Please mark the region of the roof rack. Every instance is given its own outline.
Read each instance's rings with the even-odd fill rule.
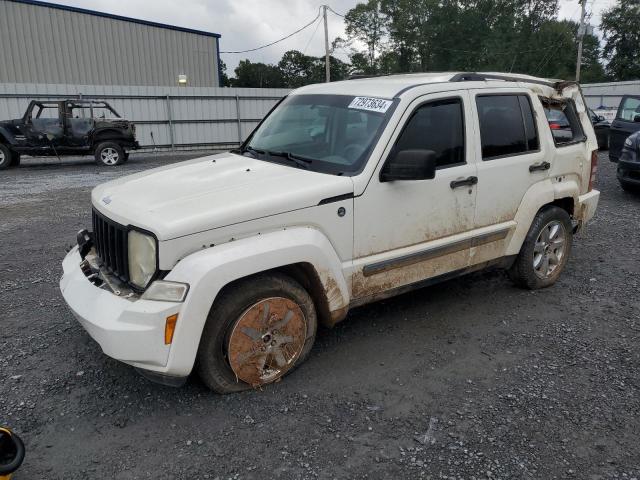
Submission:
[[[511,82],[519,82],[540,84],[547,86],[554,87],[556,83],[545,80],[529,78],[516,77],[508,75],[479,73],[473,72],[467,72],[463,73],[459,73],[453,76],[450,80],[451,82],[470,81],[476,81],[499,80]]]

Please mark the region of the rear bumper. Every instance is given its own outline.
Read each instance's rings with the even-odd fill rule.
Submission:
[[[105,354],[113,358],[141,369],[153,371],[158,374],[172,376],[171,366],[168,361],[171,345],[165,345],[164,332],[167,317],[179,313],[183,304],[177,303],[124,298],[91,283],[80,268],[81,259],[77,246],[68,253],[63,262],[63,275],[60,281],[60,287],[63,297],[76,318],[94,340],[98,343]],[[173,375],[180,377],[185,375]]]
[[[579,224],[579,228],[583,226],[591,220],[595,214],[598,205],[600,194],[599,190],[593,190],[578,197],[578,205],[576,211],[576,218]]]

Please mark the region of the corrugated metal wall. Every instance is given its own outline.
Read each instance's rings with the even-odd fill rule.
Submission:
[[[102,16],[7,0],[0,0],[0,83],[36,83],[114,85],[177,85],[178,75],[187,74],[189,87],[219,87],[218,70],[218,38]]]
[[[586,100],[590,108],[597,109],[602,107],[606,108],[617,109],[623,95],[640,95],[640,80],[636,81],[612,82],[607,83],[587,84],[581,85]]]
[[[285,89],[202,88],[184,87],[141,87],[119,86],[22,84],[0,84],[0,120],[12,119],[22,117],[31,99],[60,99],[71,98],[104,99],[110,103],[121,116],[136,122],[138,140],[146,149],[159,148],[167,149],[224,148],[236,146],[250,133],[277,101],[290,91]]]

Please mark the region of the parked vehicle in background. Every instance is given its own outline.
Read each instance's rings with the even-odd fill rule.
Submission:
[[[0,170],[20,165],[21,155],[44,156],[83,155],[92,154],[98,164],[109,166],[119,165],[128,159],[128,151],[139,148],[135,135],[135,124],[122,118],[107,102],[92,100],[80,100],[71,99],[60,101],[31,101],[22,118],[0,122]]]
[[[625,140],[617,166],[617,177],[623,189],[632,192],[640,192],[640,130],[630,136]]]
[[[207,386],[222,394],[273,383],[305,360],[313,346],[318,321],[331,326],[344,319],[351,308],[490,266],[506,267],[512,280],[522,288],[537,289],[555,284],[569,259],[574,235],[595,213],[600,193],[593,188],[597,166],[597,142],[581,91],[576,82],[559,82],[521,75],[468,73],[435,73],[391,76],[312,85],[295,90],[273,109],[238,150],[153,170],[98,186],[92,191],[93,231],[82,230],[63,262],[62,294],[75,316],[108,355],[134,366],[147,377],[166,384],[181,385],[195,366]],[[558,136],[545,119],[545,110],[562,112],[569,125]]]
[[[589,109],[588,111],[595,131],[598,143],[599,150],[607,150],[609,147],[609,135],[611,126],[610,122],[606,120],[604,116],[598,115],[593,110]]]
[[[628,96],[623,97],[619,106],[615,120],[611,124],[610,130],[609,157],[611,161],[616,162],[620,158],[625,141],[631,134],[640,131],[640,96]]]
[[[551,105],[545,106],[545,114],[550,128],[554,137],[561,141],[567,141],[571,139],[573,134],[571,128],[571,124],[564,111]],[[588,109],[588,114],[595,131],[599,150],[605,150],[608,148],[610,124],[604,118],[596,114],[590,109]]]

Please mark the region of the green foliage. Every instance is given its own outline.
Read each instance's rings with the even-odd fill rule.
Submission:
[[[230,78],[230,86],[237,87],[270,88],[297,88],[305,85],[325,82],[325,57],[308,56],[296,50],[290,50],[285,53],[279,63],[275,65],[260,63],[252,63],[248,59],[241,61],[235,71],[236,78]],[[350,74],[350,65],[330,55],[331,81],[345,80]]]
[[[640,79],[640,0],[619,0],[617,4],[603,14],[601,26],[605,41],[603,52],[604,57],[608,59],[607,71],[611,77],[621,81],[625,80]]]
[[[345,16],[347,42],[359,42],[367,47],[363,50],[352,49],[351,59],[354,71],[369,73],[389,73],[431,71],[499,71],[524,73],[549,77],[570,79],[574,77],[577,51],[577,23],[557,20],[558,0],[368,0],[351,9]],[[582,81],[604,80],[605,75],[599,59],[600,54],[598,40],[593,36],[585,36]]]

